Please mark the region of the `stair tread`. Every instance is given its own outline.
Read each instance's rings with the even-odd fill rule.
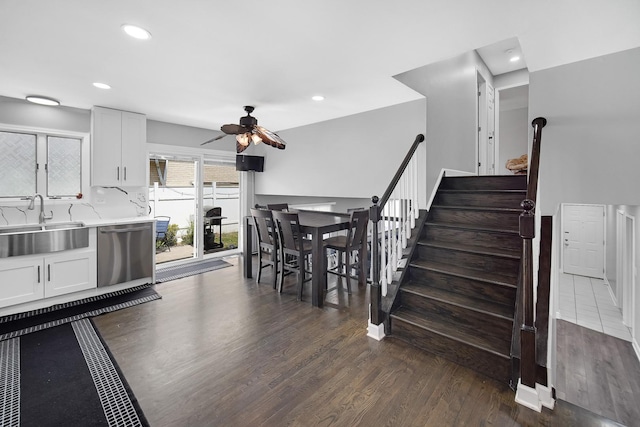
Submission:
[[[517,194],[522,194],[526,195],[526,189],[441,189],[437,191],[445,193],[465,194],[486,193],[496,193]]]
[[[390,317],[404,321],[438,334],[483,350],[503,358],[509,358],[510,350],[510,336],[508,340],[499,340],[490,336],[485,336],[481,334],[479,329],[469,330],[467,328],[437,319],[426,317],[422,314],[401,306],[392,313]]]
[[[472,245],[463,243],[435,241],[419,241],[418,244],[428,246],[435,247],[479,254],[514,259],[520,259],[521,253],[516,254],[512,251],[500,248],[495,248],[484,246]]]
[[[436,262],[428,260],[419,260],[412,260],[409,264],[413,267],[428,269],[451,275],[493,283],[497,285],[514,288],[518,287],[515,283],[517,278],[505,276],[494,272],[490,272],[474,269],[466,268],[462,266]]]
[[[471,230],[493,232],[498,232],[508,234],[512,234],[519,235],[519,230],[511,230],[496,226],[497,227],[486,226],[488,225],[479,226],[471,224],[463,223],[453,223],[433,222],[428,220],[424,225],[431,226],[454,228]]]
[[[423,296],[432,299],[448,303],[471,310],[502,318],[506,320],[513,320],[513,307],[509,307],[503,304],[471,297],[442,289],[433,287],[422,283],[409,281],[401,286],[400,290]]]
[[[490,212],[513,213],[521,213],[523,210],[520,208],[511,208],[493,207],[475,206],[439,205],[432,205],[432,208],[444,209],[449,210],[460,210],[475,211]]]

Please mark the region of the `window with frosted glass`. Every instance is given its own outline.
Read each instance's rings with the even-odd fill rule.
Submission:
[[[47,136],[47,196],[54,197],[74,196],[81,192],[81,139]]]
[[[36,191],[36,171],[37,167],[36,146],[36,135],[30,134],[7,132],[0,132],[0,197],[24,197],[29,195],[33,195]]]

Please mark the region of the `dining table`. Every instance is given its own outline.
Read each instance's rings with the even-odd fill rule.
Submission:
[[[290,209],[290,211],[298,213],[301,234],[306,234],[311,236],[312,249],[312,305],[316,307],[322,307],[324,302],[324,292],[327,286],[326,278],[327,263],[324,251],[324,237],[326,234],[348,229],[350,224],[350,215],[347,213]],[[252,268],[253,226],[253,220],[250,215],[245,221],[246,229],[244,247],[243,251],[244,255],[244,276],[248,278],[252,278]]]

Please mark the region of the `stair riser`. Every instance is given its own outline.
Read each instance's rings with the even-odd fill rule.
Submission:
[[[506,384],[510,378],[510,360],[496,355],[418,327],[394,317],[391,319],[392,336],[401,339],[417,347],[432,353],[443,357],[454,362],[468,367]]]
[[[518,231],[519,221],[519,214],[514,212],[492,212],[457,209],[441,209],[437,207],[433,207],[430,212],[429,221],[441,223],[473,226],[479,228],[499,228],[506,231]]]
[[[472,329],[477,328],[480,333],[491,336],[498,340],[503,340],[509,344],[512,330],[512,321],[483,312],[479,312],[445,302],[429,298],[409,292],[401,290],[401,305],[432,319],[437,319]]]
[[[487,193],[483,192],[479,193],[456,193],[438,192],[433,204],[447,206],[489,207],[506,208],[520,208],[520,204],[526,197],[526,193]]]
[[[514,234],[485,231],[480,231],[465,229],[460,229],[432,226],[428,224],[423,228],[422,241],[435,241],[457,243],[465,243],[488,248],[502,249],[507,252],[517,255],[522,251],[522,240],[518,235]]]
[[[442,179],[439,189],[470,190],[526,190],[527,184],[527,178],[526,174],[521,176],[497,176],[453,177],[446,177]]]
[[[459,251],[422,245],[418,245],[417,252],[420,259],[449,264],[456,265],[463,265],[468,268],[493,273],[511,278],[516,278],[518,273],[520,260],[516,259],[492,256]]]
[[[489,301],[493,301],[513,308],[517,292],[515,288],[498,285],[488,282],[464,278],[421,268],[409,268],[409,280],[424,283],[436,288],[452,291],[463,295],[480,298]]]

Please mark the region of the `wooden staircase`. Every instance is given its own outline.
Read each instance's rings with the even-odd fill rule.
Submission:
[[[405,341],[506,383],[511,379],[511,343],[522,242],[518,232],[520,204],[526,196],[527,176],[451,177],[443,178],[404,277],[389,317],[391,336]]]

